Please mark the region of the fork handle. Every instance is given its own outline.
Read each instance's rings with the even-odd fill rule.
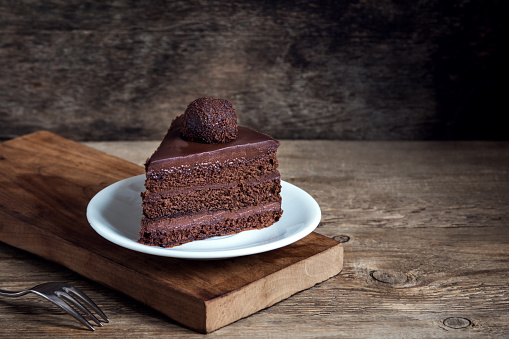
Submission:
[[[17,297],[22,296],[30,292],[31,291],[24,290],[26,291],[14,292],[0,289],[0,296],[11,297]]]

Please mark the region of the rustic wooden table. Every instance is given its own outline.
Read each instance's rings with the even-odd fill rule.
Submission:
[[[210,337],[315,337],[508,337],[509,330],[509,143],[493,142],[359,142],[337,141],[283,141],[279,152],[280,168],[283,179],[302,188],[315,197],[321,207],[323,215],[317,232],[344,242],[345,266],[340,274],[314,287],[299,293],[271,307],[209,334]],[[32,297],[13,299],[0,298],[0,337],[69,337],[74,336],[129,337],[199,337],[203,336],[181,326],[143,305],[60,266],[0,242],[0,287],[7,289],[11,286],[29,286],[48,281],[67,281],[79,287],[92,297],[110,317],[111,322],[93,333],[84,329],[73,319],[45,301]],[[89,142],[90,146],[139,164],[153,151],[159,142]]]

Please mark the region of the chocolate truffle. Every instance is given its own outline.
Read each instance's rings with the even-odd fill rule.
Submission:
[[[183,116],[183,123],[181,135],[183,139],[188,141],[211,144],[217,144],[226,143],[235,140],[238,135],[237,115],[234,106],[228,101],[223,99],[203,98],[199,98],[189,104]]]

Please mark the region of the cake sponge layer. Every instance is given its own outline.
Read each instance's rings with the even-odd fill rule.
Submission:
[[[236,213],[231,213],[222,211],[209,214],[208,213],[192,218],[181,218],[143,219],[141,228],[139,242],[148,245],[164,247],[171,247],[197,240],[201,240],[217,236],[233,234],[248,230],[261,229],[272,225],[274,222],[279,220],[282,214],[280,203],[273,203],[260,207],[252,208],[247,208]]]
[[[267,179],[261,182],[242,182],[237,184],[223,185],[210,185],[193,189],[183,189],[171,190],[160,192],[153,192],[147,191],[142,194],[143,200],[143,212],[145,217],[153,219],[168,216],[174,217],[197,213],[204,211],[231,210],[232,211],[254,205],[260,205],[271,202],[281,202],[281,198],[280,193],[281,189],[279,173],[275,173]]]
[[[148,170],[146,174],[146,180],[145,185],[147,190],[154,191],[196,186],[203,186],[208,184],[229,183],[243,181],[253,178],[261,177],[271,173],[277,172],[278,164],[276,156],[276,151],[271,151],[263,155],[253,158],[248,159],[242,158],[230,159],[226,161],[211,161],[205,162],[192,166],[183,165],[155,170]]]

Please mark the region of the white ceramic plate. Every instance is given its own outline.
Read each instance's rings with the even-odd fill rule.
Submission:
[[[272,250],[288,245],[304,237],[313,231],[319,224],[321,217],[321,212],[318,204],[310,195],[301,189],[282,180],[282,203],[283,215],[278,222],[265,229],[245,231],[235,235],[221,236],[193,242],[170,248],[166,248],[144,245],[137,242],[142,213],[140,192],[145,190],[144,185],[145,175],[139,175],[115,183],[98,192],[90,201],[87,210],[87,219],[96,232],[106,239],[120,246],[139,252],[161,256],[200,260],[220,259],[254,254]]]

